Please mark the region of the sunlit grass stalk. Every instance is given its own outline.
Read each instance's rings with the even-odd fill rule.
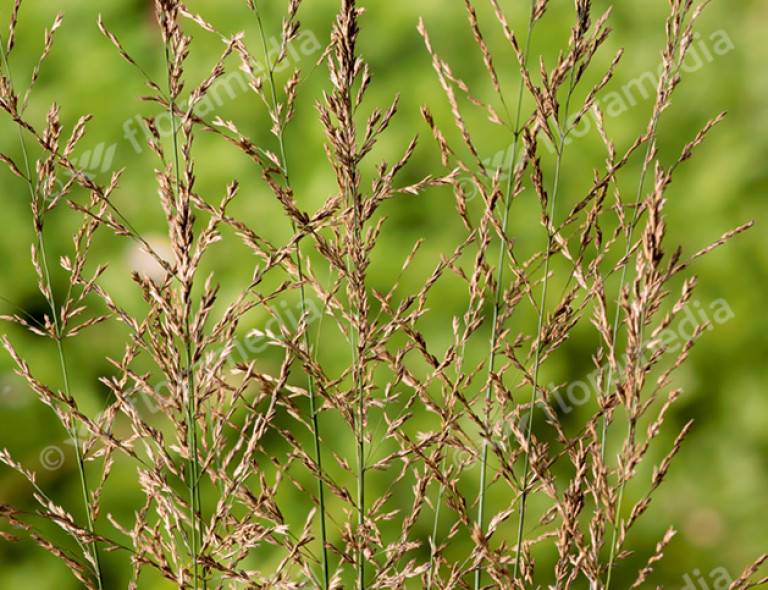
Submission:
[[[636,197],[632,219],[627,231],[627,236],[624,257],[628,257],[632,247],[632,238],[635,226],[639,218],[639,210],[649,165],[649,161],[655,141],[656,124],[659,118],[655,118],[652,127],[652,135],[647,146]],[[620,515],[623,503],[626,480],[622,475],[619,489],[616,512],[614,517],[605,590],[609,589],[611,582],[613,568],[615,561],[617,537],[621,519]],[[617,338],[621,314],[620,300],[626,281],[628,264],[624,264],[622,269],[612,330],[612,342],[615,343]],[[608,429],[608,418],[603,414],[601,428],[601,458],[605,459],[605,454]],[[612,365],[610,362],[606,381],[605,394],[610,395],[614,377]],[[635,424],[633,420],[629,420],[627,439],[632,440]]]
[[[189,500],[190,536],[190,548],[192,564],[193,589],[198,590],[201,580],[199,562],[199,555],[202,536],[202,525],[200,491],[200,471],[198,451],[197,404],[196,395],[194,359],[190,326],[191,304],[189,300],[189,290],[182,285],[185,295],[183,303],[184,309],[184,336],[185,370],[187,378],[186,390],[186,413],[189,460],[188,458],[188,477],[187,484]],[[171,79],[171,67],[172,54],[168,38],[165,45],[165,54],[169,89],[169,114],[172,126],[172,145],[174,160],[175,194],[177,201],[180,194],[180,159],[178,141],[178,125],[174,95]],[[202,576],[203,588],[207,588],[206,579]]]
[[[618,336],[621,314],[620,297],[626,283],[628,265],[627,260],[632,249],[634,230],[639,220],[641,212],[641,204],[651,161],[651,157],[655,150],[658,124],[661,116],[661,109],[655,104],[650,125],[646,148],[634,202],[632,219],[627,229],[624,256],[625,263],[622,267],[615,311],[612,328],[612,341],[615,345]],[[617,498],[617,504],[612,525],[611,541],[606,576],[605,590],[609,590],[616,558],[618,531],[621,524],[621,519],[626,483],[626,478],[622,475]],[[606,448],[609,422],[607,416],[603,415],[601,423],[601,457],[604,461]],[[613,365],[609,363],[604,395],[610,395],[614,377],[613,370]],[[630,416],[627,432],[627,440],[632,442],[635,433],[636,423]],[[680,40],[679,36],[673,42],[675,49],[679,47]],[[642,352],[642,339],[638,348],[638,356]],[[674,75],[678,73],[680,66],[679,63]]]
[[[530,467],[530,459],[532,435],[535,414],[534,409],[538,394],[538,381],[541,363],[542,341],[542,333],[546,311],[546,303],[548,291],[551,256],[554,239],[553,231],[547,228],[547,240],[538,318],[537,323],[537,337],[534,358],[532,391],[529,402],[529,416],[526,433],[526,450],[524,460],[517,535],[515,561],[513,575],[514,579],[518,579],[519,573],[527,504]],[[549,215],[549,223],[554,226],[554,217],[557,210],[557,202],[560,190],[561,178],[561,170],[568,131],[571,98],[576,84],[576,72],[577,66],[575,62],[571,67],[569,84],[565,102],[563,122],[558,124],[559,142],[557,150]]]
[[[481,532],[484,527],[485,511],[487,467],[489,451],[489,442],[487,438],[489,434],[490,408],[492,397],[491,377],[495,368],[496,352],[498,337],[498,317],[503,291],[504,269],[504,261],[506,249],[506,236],[508,225],[521,131],[522,106],[524,89],[524,81],[521,74],[518,90],[511,163],[510,161],[507,182],[504,198],[504,210],[502,224],[502,235],[497,262],[496,285],[492,318],[491,335],[489,345],[488,374],[488,385],[485,393],[486,415],[486,432],[482,442],[480,482],[477,516],[476,522]],[[534,3],[532,3],[530,15],[528,23],[522,67],[527,67],[534,21]],[[433,531],[433,544],[439,516],[440,501],[444,492],[441,484]],[[474,582],[474,589],[479,590],[482,576],[482,570],[479,566],[475,571]],[[430,574],[432,567],[430,563]]]
[[[358,584],[359,590],[365,590],[364,532],[365,527],[365,407],[364,390],[361,383],[361,376],[357,370],[355,379],[358,392],[357,445],[357,481],[358,525],[360,533],[363,537],[360,541],[358,560]],[[353,346],[357,349],[359,338],[356,336],[353,340]],[[355,358],[359,357],[359,353],[356,349]]]
[[[25,166],[25,178],[31,199],[38,202],[36,209],[38,218],[34,220],[38,247],[46,292],[45,297],[51,312],[54,331],[54,336],[64,392],[68,399],[72,399],[71,393],[68,366],[63,342],[64,336],[54,295],[44,238],[43,217],[45,210],[45,197],[39,194],[32,181],[30,160],[21,128],[17,126],[18,138]],[[88,533],[94,536],[95,530],[91,508],[91,500],[86,469],[77,425],[73,423],[68,429],[74,448]],[[89,545],[98,589],[103,589],[103,577],[98,549],[94,539]],[[8,83],[13,87],[12,76],[5,49],[5,40],[0,33],[0,56]]]
[[[358,309],[352,309],[350,338],[352,357],[353,386],[357,397],[356,422],[355,427],[357,469],[356,469],[358,532],[360,536],[358,540],[357,571],[357,582],[358,590],[365,590],[365,520],[366,516],[365,499],[365,393],[363,385],[361,359],[359,347],[360,343],[360,308],[362,301],[357,300]],[[349,247],[359,247],[361,240],[361,224],[359,215],[357,198],[355,194],[356,187],[347,187],[348,200],[353,212],[352,243]],[[347,255],[348,264],[347,273],[350,279],[355,273],[353,256]],[[356,280],[351,286],[351,292],[360,291]],[[351,103],[351,97],[348,91],[345,98]]]
[[[314,380],[311,374],[307,371],[307,381],[313,437],[315,460],[317,472],[317,484],[320,530],[322,549],[323,588],[327,589],[329,584],[330,572],[327,549],[327,524],[325,498],[324,473],[322,465],[321,445],[317,401]],[[279,116],[279,110],[274,73],[274,67],[269,57],[266,37],[262,19],[257,0],[253,0],[253,8],[257,20],[263,51],[263,56],[268,72],[268,79],[272,109],[275,116]],[[304,278],[303,262],[299,243],[297,242],[295,255],[300,288],[300,304],[302,317],[306,318],[307,312]],[[283,122],[278,125],[277,134],[281,164],[287,187],[291,187],[289,168],[285,143]],[[303,338],[307,355],[311,353],[308,331],[305,327]],[[295,234],[297,230],[295,220],[291,219],[292,230]]]
[[[351,314],[350,321],[350,338],[352,377],[357,407],[355,413],[356,476],[357,496],[357,522],[359,535],[357,551],[357,584],[358,590],[365,590],[364,532],[365,520],[365,403],[360,353],[359,355],[360,329],[359,309],[354,309]],[[359,243],[360,237],[360,222],[354,194],[350,189],[345,189],[349,203],[353,211],[353,244]],[[348,278],[352,278],[354,271],[352,256],[348,253],[346,257]],[[358,285],[351,285],[350,289],[355,290]]]
[[[350,332],[350,338],[352,354],[352,360],[353,382],[357,397],[356,428],[356,453],[357,471],[356,475],[357,495],[358,532],[360,536],[358,543],[357,568],[358,590],[365,590],[365,558],[364,554],[365,538],[365,440],[365,394],[363,385],[361,361],[359,348],[360,336],[360,322],[359,309],[355,309],[351,318],[353,325]],[[353,244],[359,244],[361,237],[360,221],[357,202],[352,192],[350,200],[353,212]],[[348,273],[351,278],[354,269],[349,263]],[[351,289],[357,289],[356,283]],[[357,301],[358,305],[362,305],[362,301]]]
[[[621,525],[621,515],[625,493],[627,479],[627,474],[621,474],[621,481],[619,485],[616,508],[612,525],[611,543],[606,577],[605,590],[610,589],[618,546],[618,532]],[[634,447],[637,426],[636,407],[636,396],[632,396],[632,408],[627,408],[628,414],[628,430],[626,440],[628,449]],[[636,353],[636,363],[640,361],[642,356],[643,338],[643,334],[642,327],[645,321],[645,310],[640,310],[640,337]]]

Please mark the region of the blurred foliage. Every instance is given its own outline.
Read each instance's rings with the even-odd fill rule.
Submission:
[[[768,145],[767,4],[759,0],[714,1],[699,23],[700,43],[712,50],[715,34],[728,37],[735,47],[721,55],[699,49],[700,65],[691,68],[661,126],[660,157],[667,162],[717,111],[728,110],[728,116],[671,185],[668,208],[670,240],[693,252],[749,218],[757,221],[756,228],[694,266],[701,281],[695,298],[706,311],[718,300],[725,300],[735,316],[708,332],[675,382],[686,391],[668,426],[672,429],[695,417],[696,427],[629,545],[645,556],[669,524],[680,531],[652,580],[666,588],[684,587],[684,574],[724,567],[733,577],[768,544],[765,514],[768,483],[768,374],[766,368],[768,317],[763,306],[768,285],[768,250],[765,238]],[[163,224],[152,172],[157,163],[147,149],[137,152],[125,134],[136,116],[157,116],[157,106],[139,99],[146,91],[139,73],[123,62],[96,28],[98,12],[152,77],[163,80],[163,52],[148,0],[111,1],[64,0],[25,5],[11,67],[17,84],[23,87],[39,53],[43,30],[60,10],[66,17],[30,105],[30,117],[39,125],[52,101],[59,103],[67,127],[86,111],[95,115],[82,151],[117,145],[111,167],[125,170],[118,197],[122,210],[141,232],[162,242]],[[415,133],[421,136],[420,147],[406,174],[414,179],[440,166],[429,132],[419,116],[419,106],[429,104],[442,128],[450,129],[450,114],[415,26],[423,15],[438,50],[478,96],[491,97],[491,89],[460,2],[390,0],[365,3],[361,49],[374,74],[369,106],[386,106],[397,92],[401,95],[400,112],[374,156],[392,161]],[[12,373],[9,358],[0,356],[0,444],[40,474],[40,485],[77,513],[78,481],[65,431]],[[335,2],[309,2],[301,9],[306,44],[293,60],[303,71],[298,113],[287,133],[297,194],[304,208],[313,209],[335,188],[322,148],[323,137],[313,104],[328,85],[324,65],[316,65],[336,9]],[[388,223],[374,257],[370,285],[382,288],[392,282],[412,244],[421,237],[427,241],[413,268],[403,279],[402,292],[422,282],[435,260],[462,236],[449,190],[387,204]],[[38,319],[45,312],[28,256],[32,236],[26,190],[20,181],[2,169],[0,308],[5,313],[20,308]],[[593,1],[596,13],[615,3],[611,24],[615,30],[592,70],[595,78],[620,46],[627,49],[617,77],[604,92],[620,91],[628,82],[657,69],[667,2],[661,0]],[[285,240],[290,229],[256,171],[243,156],[203,134],[196,145],[200,191],[218,199],[231,177],[239,178],[244,189],[236,212],[269,238]],[[123,330],[108,323],[69,344],[75,393],[87,412],[98,412],[105,399],[97,378],[110,370],[103,356],[120,354]],[[62,564],[27,543],[13,545],[0,543],[0,587],[77,588]],[[97,259],[110,263],[104,282],[123,305],[140,310],[137,292],[126,278],[138,255],[130,242],[100,235]],[[565,149],[563,201],[577,197],[605,152],[594,128]],[[237,121],[243,130],[273,149],[263,105],[251,94],[239,93],[217,105],[216,115]],[[243,30],[252,46],[257,40],[256,26],[242,1],[196,0],[188,4],[225,32]],[[557,1],[535,36],[533,53],[551,65],[572,20],[572,2]],[[547,370],[553,382],[583,379],[593,339],[584,328]],[[53,345],[3,325],[41,377],[56,385],[59,378]],[[223,47],[219,39],[188,24],[195,37],[187,73],[190,87],[207,75]],[[463,293],[445,288],[429,302],[434,315],[425,318],[424,331],[448,341],[447,318],[464,313]],[[483,2],[482,23],[510,97],[518,85],[515,60]],[[644,128],[652,104],[649,96],[606,124],[620,148]],[[249,275],[254,261],[242,250],[222,251],[213,263],[226,289]],[[477,112],[469,120],[480,132],[482,156],[492,159],[512,143]],[[48,230],[49,251],[57,256],[69,249],[75,220],[71,213],[54,217]],[[0,502],[31,507],[29,487],[4,468],[0,472]],[[511,222],[520,247],[544,237],[524,206]],[[111,513],[124,522],[135,508],[135,499],[113,484],[107,498]],[[1,123],[0,152],[18,155],[17,133],[6,116]],[[272,0],[267,9],[268,27],[277,33],[284,3]],[[45,448],[60,449],[62,465],[52,471],[41,464]],[[506,2],[512,22],[523,27],[526,2]],[[320,342],[320,354],[334,360],[332,341]],[[630,187],[640,167],[636,161],[624,175]],[[254,314],[245,329],[262,326],[267,317]],[[295,493],[286,497],[285,514],[303,497]],[[2,22],[6,22],[11,0],[2,0]],[[480,346],[470,353],[473,362],[486,354]],[[643,478],[627,493],[640,495]],[[144,588],[166,587],[147,578]]]

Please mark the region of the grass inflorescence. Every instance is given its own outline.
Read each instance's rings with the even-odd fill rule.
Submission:
[[[287,0],[279,27],[272,4],[244,0],[251,20],[242,34],[225,32],[177,0],[154,0],[159,41],[156,68],[143,65],[101,18],[97,24],[106,41],[150,91],[142,100],[167,116],[173,128],[166,137],[152,118],[143,120],[158,195],[140,195],[165,223],[167,252],[135,228],[121,204],[121,170],[103,182],[80,171],[73,155],[87,133],[90,116],[81,117],[67,135],[56,103],[38,123],[26,107],[63,21],[59,16],[45,36],[44,51],[24,92],[11,73],[22,0],[15,0],[1,48],[0,107],[19,138],[18,154],[0,158],[26,186],[32,217],[32,265],[48,311],[41,321],[19,312],[2,318],[53,342],[61,383],[45,384],[10,337],[2,337],[18,373],[43,404],[51,408],[74,442],[82,505],[70,509],[46,491],[35,473],[2,449],[0,461],[29,482],[37,510],[0,505],[3,539],[29,538],[59,558],[85,588],[142,587],[149,575],[178,588],[463,589],[591,588],[646,587],[676,531],[663,527],[654,551],[629,559],[633,528],[645,513],[691,428],[690,421],[675,433],[666,418],[682,393],[672,379],[705,329],[702,325],[676,354],[658,345],[659,334],[680,316],[695,291],[692,263],[751,227],[747,222],[689,255],[667,237],[666,194],[675,174],[724,117],[717,114],[671,158],[659,154],[658,135],[673,99],[703,6],[688,0],[670,0],[659,80],[648,123],[621,147],[610,138],[598,100],[621,66],[622,50],[604,60],[612,11],[597,14],[589,0],[556,7],[546,0],[531,0],[522,23],[511,22],[503,2],[464,0],[469,33],[488,79],[485,88],[472,89],[441,56],[443,42],[424,20],[415,23],[442,94],[420,110],[430,141],[413,137],[390,162],[373,160],[393,148],[381,140],[402,113],[398,96],[384,107],[367,103],[374,74],[360,51],[360,36],[375,34],[356,0],[342,0],[312,75],[325,70],[324,91],[313,97],[289,49],[301,33],[302,0]],[[414,208],[429,195],[450,199],[456,240],[414,281],[425,238],[384,256],[403,259],[398,275],[384,281],[376,269],[391,202]],[[599,395],[566,424],[543,384],[554,358],[568,354],[566,343],[577,330],[590,330]],[[106,409],[90,413],[72,381],[65,346],[103,325],[119,326],[121,353],[107,355],[110,371],[100,378]],[[137,270],[127,279],[140,306],[128,306],[105,278],[108,264],[98,247],[101,234],[132,243],[154,263],[154,273]],[[197,179],[208,165],[198,146],[203,135],[256,171],[260,183],[231,180],[219,195],[208,193]],[[332,186],[327,195],[307,194],[301,162],[312,145],[291,132],[302,109],[314,113]],[[237,122],[198,109],[231,70],[246,78],[250,120]],[[594,118],[604,155],[579,179],[566,172],[570,138],[585,116]],[[272,318],[279,328],[262,332],[270,350],[233,364],[229,357],[256,317]],[[572,23],[561,44],[538,56],[537,32],[551,13],[567,11]],[[488,166],[477,112],[510,141],[510,161]],[[44,229],[52,216],[77,220],[71,252],[52,252]],[[187,73],[199,34],[222,45],[202,80]],[[216,269],[217,257],[236,249],[247,252],[253,265],[237,285]],[[460,296],[462,316],[439,318],[440,335],[424,326],[438,312],[430,302],[446,289]],[[128,512],[114,512],[107,500],[118,471],[140,501]],[[733,590],[753,587],[764,557],[732,583]],[[441,163],[426,173],[415,165],[417,149],[436,153]],[[280,219],[255,215],[267,194]],[[659,455],[648,485],[638,477],[641,467]],[[516,239],[521,227],[535,225],[535,241]],[[291,304],[298,310],[291,324],[277,321]],[[270,34],[277,34],[279,51],[269,52]],[[65,539],[40,523],[65,531]]]

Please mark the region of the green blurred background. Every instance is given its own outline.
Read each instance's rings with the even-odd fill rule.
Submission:
[[[679,175],[668,192],[669,240],[693,251],[750,218],[758,222],[750,232],[694,265],[700,280],[695,299],[703,310],[724,299],[734,316],[707,333],[675,380],[686,392],[671,418],[671,429],[695,417],[695,428],[650,509],[628,544],[645,556],[669,524],[680,530],[652,581],[666,588],[682,588],[697,569],[705,580],[715,568],[725,568],[734,579],[745,565],[768,547],[768,398],[766,288],[768,284],[768,256],[764,226],[768,180],[768,75],[768,2],[715,0],[700,19],[696,55],[669,111],[662,120],[660,155],[666,163],[717,111],[728,110],[728,116]],[[29,115],[39,126],[51,101],[59,102],[67,129],[84,112],[95,118],[80,149],[83,167],[105,182],[104,169],[125,168],[117,199],[123,211],[142,233],[162,243],[163,223],[152,172],[157,163],[147,149],[137,153],[125,136],[125,123],[138,115],[155,116],[159,109],[138,99],[148,93],[137,71],[123,62],[95,26],[100,12],[131,54],[158,80],[163,79],[163,50],[147,0],[114,0],[108,3],[65,0],[24,6],[11,66],[16,84],[23,89],[42,45],[42,33],[60,10],[66,18],[30,104]],[[417,131],[423,139],[402,183],[434,171],[439,162],[418,108],[427,103],[443,129],[451,129],[449,111],[415,26],[422,15],[438,51],[479,96],[491,98],[491,90],[461,2],[391,0],[365,3],[360,49],[375,74],[367,105],[385,106],[400,92],[401,109],[375,156],[393,161]],[[13,372],[9,357],[0,355],[0,444],[39,474],[41,487],[76,511],[79,480],[65,432]],[[317,207],[335,188],[322,148],[323,136],[313,103],[328,86],[324,67],[314,65],[328,38],[336,3],[308,2],[300,12],[305,35],[294,63],[304,70],[297,115],[286,136],[298,195],[305,208]],[[390,220],[374,258],[370,284],[383,288],[391,282],[414,240],[427,239],[414,271],[404,278],[403,291],[418,287],[440,253],[449,251],[462,236],[448,190],[430,192],[417,203],[405,198],[385,208]],[[6,314],[17,306],[38,318],[45,312],[28,256],[32,235],[26,188],[4,169],[0,173],[2,207],[0,309]],[[617,3],[610,21],[614,31],[591,71],[597,79],[618,47],[627,50],[616,77],[604,92],[616,91],[658,66],[667,1],[631,0]],[[218,199],[231,177],[240,179],[244,192],[238,210],[257,230],[279,242],[289,231],[258,173],[246,159],[205,134],[197,141],[199,191]],[[75,340],[69,347],[75,392],[86,410],[97,413],[105,399],[96,378],[110,371],[103,355],[119,355],[124,331],[110,323]],[[0,588],[78,588],[61,563],[29,544],[15,544],[0,543]],[[131,242],[104,237],[99,240],[98,260],[111,264],[103,282],[127,307],[141,308],[126,273],[138,263]],[[588,170],[605,156],[594,128],[566,148],[563,199],[575,198],[589,179]],[[201,0],[188,3],[225,33],[243,30],[255,51],[258,32],[242,1]],[[244,132],[273,148],[263,107],[251,94],[239,93],[221,102],[215,114],[236,121]],[[574,3],[555,0],[534,38],[533,51],[550,65],[567,35]],[[3,325],[40,377],[55,385],[59,378],[53,345]],[[464,293],[446,286],[429,302],[434,315],[422,327],[438,341],[448,339],[446,318],[464,313]],[[190,87],[207,75],[223,45],[215,37],[187,24],[195,39],[187,72]],[[583,375],[591,337],[584,328],[550,367],[553,380],[579,379]],[[513,57],[483,2],[480,18],[510,96],[518,85]],[[644,128],[653,100],[641,98],[619,117],[606,120],[620,149]],[[224,283],[224,299],[252,271],[253,259],[239,247],[216,257],[213,265]],[[481,113],[466,106],[483,157],[493,160],[512,140],[482,121]],[[69,251],[75,218],[67,213],[52,218],[48,230],[49,252],[56,257]],[[31,507],[29,487],[7,469],[0,469],[0,502]],[[0,151],[18,157],[17,135],[6,115],[0,118]],[[540,227],[522,216],[511,223],[522,246],[541,238]],[[118,489],[110,494],[110,511],[125,522],[134,506],[132,497]],[[284,3],[269,1],[265,20],[273,35],[278,29]],[[509,3],[510,22],[521,31],[526,19],[526,2]],[[255,314],[243,329],[262,326],[267,317]],[[629,187],[640,166],[635,161],[625,175]],[[2,0],[2,27],[7,21],[11,0]],[[619,588],[629,586],[628,572],[619,571]],[[596,14],[615,3],[593,1]],[[726,38],[734,47],[723,51]]]

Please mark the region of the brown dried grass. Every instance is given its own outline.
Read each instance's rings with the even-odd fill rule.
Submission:
[[[570,37],[551,69],[530,59],[530,39],[550,8],[548,0],[533,1],[524,40],[496,0],[491,0],[492,11],[517,60],[520,77],[515,103],[510,105],[473,2],[465,0],[470,29],[496,95],[496,106],[477,98],[441,57],[423,22],[418,24],[462,143],[453,146],[427,106],[422,110],[445,167],[406,186],[396,181],[417,148],[415,138],[394,164],[367,165],[371,151],[397,112],[398,101],[360,117],[371,73],[357,51],[361,10],[354,0],[342,0],[323,59],[328,67],[329,89],[315,106],[327,138],[327,158],[339,186],[316,211],[305,211],[293,189],[285,131],[299,105],[301,74],[295,70],[280,89],[274,71],[299,31],[299,0],[289,0],[281,31],[282,52],[262,78],[245,37],[225,35],[176,0],[157,0],[155,13],[166,51],[167,81],[146,80],[152,102],[168,112],[176,131],[168,143],[147,120],[158,162],[157,183],[173,255],[168,261],[136,231],[117,205],[120,172],[103,186],[78,170],[72,157],[90,119],[84,116],[66,138],[55,104],[40,127],[24,114],[29,92],[19,94],[8,69],[21,1],[16,0],[4,48],[0,104],[20,133],[24,162],[1,158],[28,185],[35,240],[31,258],[51,313],[40,326],[19,315],[4,317],[56,343],[64,387],[42,384],[8,338],[2,339],[20,374],[73,435],[84,498],[77,517],[40,490],[36,475],[2,451],[0,460],[33,484],[37,515],[2,505],[0,515],[15,530],[4,538],[26,535],[62,560],[87,589],[105,587],[100,554],[115,553],[130,566],[128,588],[138,588],[143,571],[151,569],[180,588],[538,588],[610,588],[615,571],[629,555],[628,538],[689,432],[690,422],[679,432],[638,503],[627,505],[626,485],[633,480],[680,392],[671,385],[672,373],[684,362],[699,333],[675,357],[647,345],[680,314],[695,288],[689,264],[748,228],[746,223],[691,256],[666,242],[665,193],[675,172],[723,117],[717,116],[667,165],[657,154],[657,129],[672,98],[700,9],[690,0],[670,0],[662,72],[648,126],[621,152],[599,125],[607,157],[595,163],[590,190],[575,196],[561,170],[569,135],[615,72],[621,52],[594,86],[583,90],[585,74],[608,36],[610,11],[595,19],[589,0],[577,0]],[[436,188],[454,191],[456,213],[466,231],[416,292],[402,295],[395,280],[387,293],[369,287],[368,270],[384,221],[378,209],[387,200]],[[218,201],[196,192],[195,137],[205,130],[250,158],[283,211],[292,236],[282,244],[271,243],[252,224],[229,213],[242,188],[234,180]],[[592,354],[599,376],[600,399],[576,433],[564,428],[539,374],[580,322],[591,322],[599,341]],[[71,338],[105,320],[122,324],[127,334],[122,358],[109,359],[114,373],[101,379],[111,396],[106,410],[96,417],[85,414],[68,386],[66,345]],[[257,145],[231,121],[205,121],[193,111],[233,60],[249,74],[251,89],[266,105],[275,147]],[[165,272],[161,279],[132,275],[148,311],[136,318],[119,304],[100,280],[105,266],[92,264],[94,235],[103,230],[137,242]],[[297,293],[302,306],[298,325],[271,337],[283,355],[277,371],[267,371],[258,359],[228,366],[244,316],[258,308],[277,315],[279,302]],[[221,303],[215,276],[200,277],[201,261],[214,243],[235,236],[260,261],[235,298]],[[466,313],[450,320],[452,343],[440,353],[420,326],[433,287],[450,277],[465,289]],[[82,219],[72,252],[60,258],[68,280],[66,293],[53,293],[45,238],[46,216],[65,206]],[[480,108],[514,143],[511,171],[485,169],[480,156],[480,143],[463,114],[465,108]],[[224,50],[206,80],[185,91],[184,69],[191,45],[185,26],[199,26],[224,40]],[[128,462],[144,500],[130,523],[117,522],[101,499],[117,461]],[[349,343],[349,361],[340,373],[323,364],[313,343],[306,298],[321,300],[325,327],[340,346]],[[541,246],[531,254],[518,249],[510,235],[510,213],[519,201],[533,196],[540,206]],[[645,586],[675,531],[668,529],[631,587]],[[304,515],[285,515],[279,505],[288,486],[296,486],[306,498]],[[638,156],[642,162],[635,195],[624,196],[618,179]],[[35,524],[39,517],[65,530],[73,544],[50,540]],[[377,472],[387,475],[386,493],[370,497],[365,482]],[[762,557],[731,585],[731,589],[751,588]],[[353,443],[336,446],[321,428],[330,421]],[[102,21],[99,28],[129,64],[139,66]],[[488,361],[467,367],[466,349],[486,346]],[[482,201],[471,207],[459,174],[469,178]],[[554,555],[553,571],[536,571],[536,555]],[[247,0],[264,41],[266,29],[256,1]],[[567,268],[563,290],[554,298],[552,275]],[[41,65],[51,49],[59,18],[46,36]],[[70,178],[64,191],[54,192],[56,178],[65,172]],[[545,162],[544,140],[556,147],[552,163]],[[420,248],[417,242],[402,267],[406,273]],[[669,286],[680,276],[687,276],[678,295]],[[617,436],[623,441],[615,457],[607,449]],[[148,414],[138,401],[148,399],[159,412]],[[535,317],[532,329],[516,318]],[[269,548],[270,568],[259,558]]]

